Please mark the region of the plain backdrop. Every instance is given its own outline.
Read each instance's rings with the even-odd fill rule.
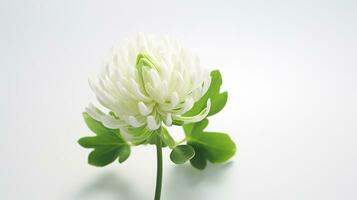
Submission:
[[[113,44],[139,32],[158,35],[170,35],[179,39],[184,45],[197,53],[208,68],[220,70],[223,76],[223,89],[228,91],[229,99],[225,109],[212,118],[208,129],[229,133],[237,145],[237,153],[231,162],[221,165],[209,165],[205,171],[194,170],[189,164],[175,166],[168,158],[169,150],[164,151],[164,171],[163,200],[188,200],[211,199],[234,200],[317,200],[352,200],[357,199],[357,79],[357,1],[308,0],[304,1],[163,1],[82,1],[66,0],[54,1],[42,0],[36,1],[0,0],[0,169],[0,200],[98,200],[140,200],[153,199],[156,168],[155,147],[143,146],[133,148],[131,157],[123,164],[116,163],[104,168],[97,168],[86,164],[89,150],[81,148],[77,143],[78,138],[92,134],[83,122],[81,115],[86,105],[96,100],[87,83],[88,77],[98,72],[104,57]],[[173,127],[171,133],[180,136],[181,130]]]

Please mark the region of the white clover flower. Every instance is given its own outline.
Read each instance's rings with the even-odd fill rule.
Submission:
[[[108,114],[91,104],[86,108],[86,112],[93,118],[98,121],[102,122],[104,126],[114,129],[120,129],[120,133],[126,140],[135,144],[148,138],[154,130],[158,130],[163,123],[167,126],[174,124],[183,124],[196,122],[200,121],[206,117],[210,110],[210,101],[207,101],[206,107],[197,116],[184,116],[193,106],[206,92],[210,85],[210,76],[209,71],[202,67],[198,58],[188,50],[180,45],[177,41],[169,38],[157,39],[150,36],[141,35],[128,40],[123,44],[114,48],[109,60],[105,64],[103,71],[97,78],[90,79],[89,83],[96,96],[100,104],[110,111]]]

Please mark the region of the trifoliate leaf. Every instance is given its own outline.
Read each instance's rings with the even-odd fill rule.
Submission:
[[[228,135],[224,133],[214,132],[207,132],[203,131],[208,124],[208,120],[206,119],[200,122],[186,125],[184,125],[184,129],[186,137],[187,143],[193,147],[196,153],[194,157],[191,160],[191,164],[196,168],[201,169],[205,168],[206,164],[206,159],[212,163],[221,163],[226,161],[230,159],[234,155],[236,151],[236,147],[234,143]]]
[[[170,156],[171,161],[175,163],[176,164],[183,164],[193,157],[195,154],[194,148],[189,145],[179,145],[174,148],[171,153]]]
[[[217,113],[223,109],[227,101],[227,92],[220,93],[220,89],[222,82],[222,78],[220,72],[217,70],[215,70],[211,72],[211,83],[206,93],[202,96],[200,100],[196,102],[192,108],[187,112],[183,115],[186,116],[192,116],[196,115],[202,111],[206,106],[208,98],[209,99],[211,99],[211,109],[208,115],[209,116],[210,116]]]
[[[119,130],[109,129],[105,127],[99,122],[90,117],[87,113],[83,113],[84,118],[88,126],[92,131],[96,133],[96,136],[86,137],[81,138],[78,142],[82,147],[87,148],[93,148],[94,150],[89,154],[88,159],[88,163],[95,166],[105,166],[111,163],[119,157],[119,162],[121,163],[125,161],[129,157],[130,153],[130,146],[126,142],[120,135]]]

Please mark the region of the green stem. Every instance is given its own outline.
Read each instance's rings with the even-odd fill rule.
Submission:
[[[162,142],[160,137],[158,133],[156,140],[157,156],[157,172],[156,183],[155,196],[154,200],[160,200],[162,184],[163,165],[162,156]]]
[[[181,144],[185,142],[186,140],[186,138],[184,138],[178,142],[177,143],[177,144]]]

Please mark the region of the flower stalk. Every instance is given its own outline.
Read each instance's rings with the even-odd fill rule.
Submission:
[[[155,195],[154,200],[160,200],[161,194],[162,183],[163,169],[162,152],[162,142],[160,136],[160,134],[157,134],[156,138],[156,142],[157,158],[157,171],[156,184]]]

